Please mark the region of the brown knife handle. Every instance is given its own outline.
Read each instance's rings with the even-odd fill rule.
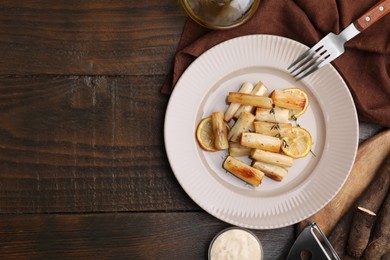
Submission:
[[[390,0],[381,0],[381,1],[365,13],[359,18],[354,22],[355,25],[358,30],[361,31],[365,30],[367,28],[389,13],[390,9]]]

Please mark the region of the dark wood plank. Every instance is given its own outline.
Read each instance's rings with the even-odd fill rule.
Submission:
[[[65,75],[69,74],[100,75],[106,74],[115,75],[164,75],[168,72],[186,17],[179,1],[164,0],[134,1],[114,1],[92,0],[88,1],[70,0],[52,1],[48,0],[38,1],[25,1],[5,0],[0,2],[0,75],[29,74],[56,74]]]
[[[164,114],[169,97],[159,94],[160,84],[166,76],[130,76],[122,77],[100,76],[46,76],[16,77],[0,77],[0,213],[108,212],[117,211],[144,211],[199,210],[180,187],[171,170],[165,153],[163,135]],[[360,129],[366,139],[378,130],[364,124]]]
[[[180,213],[134,213],[79,215],[0,215],[0,259],[59,259],[89,259],[95,257],[103,259],[206,259],[209,244],[215,234],[223,229],[230,226],[203,212],[194,213],[188,212]],[[292,226],[275,230],[266,230],[254,231],[261,241],[264,248],[265,259],[285,259],[294,240],[294,230]]]
[[[0,213],[107,212],[105,211],[194,210],[199,209],[186,195],[176,180],[169,166],[164,147],[163,130],[164,116],[168,97],[159,93],[160,85],[165,76],[145,77],[141,76],[127,77],[87,77],[83,76],[61,77],[39,76],[41,77],[0,77]]]

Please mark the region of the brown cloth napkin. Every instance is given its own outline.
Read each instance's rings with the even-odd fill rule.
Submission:
[[[311,47],[328,33],[332,32],[337,34],[378,2],[374,0],[323,0],[319,1],[307,0],[288,1],[284,0],[262,0],[257,11],[251,19],[241,26],[228,30],[216,31],[203,28],[189,18],[185,24],[174,61],[173,71],[161,89],[162,93],[170,94],[180,76],[193,61],[204,52],[215,45],[229,39],[240,36],[254,34],[271,34],[290,38]],[[345,53],[332,62],[347,83],[355,102],[360,120],[365,122],[378,124],[390,128],[390,81],[389,77],[390,65],[390,15],[388,15],[346,43]]]

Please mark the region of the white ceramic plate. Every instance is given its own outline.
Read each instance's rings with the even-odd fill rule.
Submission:
[[[314,214],[328,203],[341,188],[349,174],[355,158],[358,142],[358,121],[354,103],[346,84],[338,73],[331,65],[327,65],[320,70],[301,81],[297,82],[290,76],[286,69],[307,47],[295,41],[281,37],[269,35],[251,35],[232,39],[215,46],[196,59],[180,78],[170,99],[165,118],[165,145],[170,164],[177,179],[185,191],[199,206],[212,215],[230,224],[253,229],[268,229],[282,227],[296,223]],[[270,90],[294,87],[301,88],[307,92],[311,101],[306,113],[297,120],[299,124],[311,132],[314,143],[312,150],[316,156],[310,154],[304,158],[295,160],[287,175],[281,183],[264,177],[263,182],[259,187],[254,188],[225,171],[221,166],[228,152],[206,152],[199,147],[195,135],[197,125],[202,118],[210,116],[213,111],[225,111],[227,107],[226,96],[229,91],[237,91],[245,80],[256,84],[260,79]],[[249,162],[248,158],[241,159]]]

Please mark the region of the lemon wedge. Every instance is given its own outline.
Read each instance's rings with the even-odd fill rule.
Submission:
[[[309,132],[304,128],[296,126],[297,127],[293,127],[291,133],[286,136],[283,137],[282,146],[281,148],[284,153],[289,156],[293,158],[301,158],[307,156],[311,149],[313,141],[311,136]]]
[[[196,138],[199,144],[204,150],[213,152],[217,151],[216,147],[215,146],[215,140],[213,132],[211,116],[201,120],[196,130]],[[225,124],[228,130],[230,129],[229,125],[225,122]]]
[[[306,112],[307,108],[309,105],[309,98],[306,92],[305,93],[302,89],[296,88],[288,88],[281,91],[287,94],[289,94],[298,98],[306,100],[305,101],[304,109],[300,110],[289,109],[289,118],[292,119],[297,118]]]

